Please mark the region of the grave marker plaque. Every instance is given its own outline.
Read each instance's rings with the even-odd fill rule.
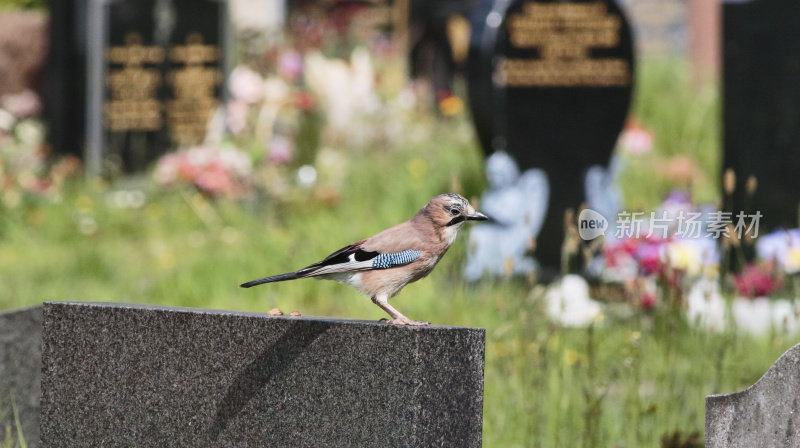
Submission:
[[[87,170],[100,174],[103,161],[111,159],[127,171],[139,171],[171,147],[201,143],[204,139],[206,126],[221,102],[226,68],[227,26],[226,3],[222,0],[66,0],[62,3],[54,2],[48,93],[50,140],[56,152],[84,154]],[[83,93],[69,93],[73,88]]]
[[[486,153],[504,149],[517,160],[522,170],[534,167],[544,169],[549,179],[551,192],[547,216],[537,243],[536,257],[544,266],[552,269],[559,266],[563,239],[564,212],[568,207],[576,210],[584,200],[584,173],[593,165],[607,165],[627,115],[632,90],[634,62],[631,35],[628,23],[618,6],[611,0],[567,1],[539,0],[485,2],[478,5],[473,16],[473,31],[468,78],[471,108],[479,138]]]

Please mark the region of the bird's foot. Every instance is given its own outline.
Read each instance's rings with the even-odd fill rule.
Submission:
[[[391,325],[402,326],[428,326],[429,324],[428,322],[411,320],[405,317],[406,316],[402,316],[394,319],[385,319],[386,323]]]

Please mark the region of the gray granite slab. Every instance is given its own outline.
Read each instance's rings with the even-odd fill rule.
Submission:
[[[40,400],[42,322],[42,306],[0,313],[0,437],[5,437],[6,427],[12,428],[13,438],[17,440],[16,425],[12,409],[12,400],[16,409],[23,435],[28,447],[37,447],[39,440],[39,422]]]
[[[730,394],[706,396],[706,447],[711,448],[800,447],[800,344],[788,349],[755,384],[743,391]]]
[[[484,352],[484,329],[435,326],[420,328],[396,327],[377,322],[304,317],[272,317],[264,314],[117,304],[79,303],[45,303],[44,324],[41,433],[43,446],[135,446],[139,447],[192,446],[264,446],[297,447],[338,446],[440,446],[474,447],[481,445]]]

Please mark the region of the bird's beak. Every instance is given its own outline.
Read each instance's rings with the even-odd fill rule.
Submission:
[[[489,219],[487,216],[481,213],[476,211],[474,214],[468,215],[466,216],[468,221],[469,220],[480,221],[485,221]]]

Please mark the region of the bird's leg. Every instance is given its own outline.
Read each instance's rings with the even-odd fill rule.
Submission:
[[[387,323],[400,326],[426,326],[430,324],[427,322],[410,320],[405,316],[389,304],[387,298],[379,297],[373,297],[372,301],[389,314],[393,318]]]

